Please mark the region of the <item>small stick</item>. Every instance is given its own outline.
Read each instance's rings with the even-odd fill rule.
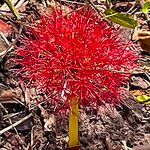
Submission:
[[[87,1],[97,12],[100,16],[104,18],[104,16],[99,10],[93,3],[91,0],[87,0]]]
[[[30,114],[20,120],[9,126],[5,128],[0,131],[0,135],[1,135],[6,132],[20,124],[28,119],[32,116],[31,112]]]
[[[9,42],[5,36],[1,31],[0,34],[0,35],[3,39],[5,43],[9,46],[11,44]]]
[[[6,52],[10,52],[14,47],[14,45],[10,45],[9,48],[4,51],[0,52],[0,57],[3,58],[4,58],[4,56],[8,53]]]
[[[124,150],[133,150],[131,148],[127,147],[126,143],[123,139],[122,141],[124,148]]]
[[[23,144],[24,142],[21,137],[20,137],[18,132],[16,128],[14,127],[15,132],[16,132],[19,139]],[[2,104],[0,102],[0,105],[7,115],[9,114],[8,113],[8,112]],[[9,116],[8,117],[8,119],[11,124],[12,124],[12,121]]]

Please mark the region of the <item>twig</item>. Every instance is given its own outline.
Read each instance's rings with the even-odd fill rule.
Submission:
[[[150,81],[150,74],[147,70],[145,73],[145,74]]]
[[[13,127],[20,141],[25,144],[25,143],[19,135],[19,134],[16,128],[14,127]],[[2,104],[0,103],[1,108],[4,110],[7,115],[8,115],[8,113],[8,112]],[[9,116],[8,117],[7,119],[9,120],[9,121],[12,126],[12,121]]]
[[[32,116],[31,112],[30,114],[20,120],[9,126],[5,128],[0,131],[0,135],[1,135],[6,132],[20,124],[28,119]]]
[[[30,143],[32,144],[30,144],[33,149],[34,139],[34,132],[35,126],[33,126],[31,130],[31,142]]]
[[[93,3],[93,2],[90,1],[92,0],[87,0],[87,1],[97,12],[101,17],[106,18],[104,16],[99,10]]]
[[[0,31],[0,35],[8,46],[11,44],[9,42],[3,33],[1,32]]]
[[[4,51],[0,52],[0,57],[3,58],[4,58],[4,55],[5,57],[7,53],[11,51],[14,47],[14,45],[11,45],[9,48]]]
[[[4,121],[18,115],[21,113],[23,113],[23,111],[20,111],[20,112],[8,114],[4,115],[3,118]]]
[[[19,8],[22,4],[25,4],[30,3],[28,1],[24,0],[20,0],[18,1],[14,4],[15,8]]]
[[[81,2],[74,1],[68,0],[61,0],[61,2],[71,3],[76,4],[83,5],[87,5],[85,3]]]
[[[22,24],[19,30],[18,36],[17,36],[15,41],[14,41],[10,44],[6,37],[5,36],[1,31],[0,34],[6,43],[8,45],[9,45],[8,49],[7,49],[4,51],[0,52],[0,55],[1,59],[5,57],[8,52],[9,52],[14,48],[17,41],[17,38],[18,40],[20,36],[23,28]]]
[[[126,143],[123,139],[122,141],[124,148],[124,150],[133,150],[131,148],[127,147]]]

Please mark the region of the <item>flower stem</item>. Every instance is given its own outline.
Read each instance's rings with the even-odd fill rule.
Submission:
[[[69,148],[75,147],[79,145],[78,134],[78,118],[79,112],[78,103],[78,99],[77,97],[73,97],[72,99],[71,97],[71,102],[70,106],[71,104],[71,109],[69,115]]]

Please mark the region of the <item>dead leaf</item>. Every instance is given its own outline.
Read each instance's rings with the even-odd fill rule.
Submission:
[[[147,80],[139,76],[133,76],[132,75],[131,80],[130,82],[131,86],[136,87],[143,89],[148,89],[150,86],[150,82]]]
[[[144,144],[146,145],[142,145],[136,146],[132,149],[134,150],[150,150],[150,144]]]
[[[24,0],[21,2],[20,0],[15,7],[17,8],[19,12],[25,12],[26,10],[26,6],[29,2]]]
[[[133,34],[132,38],[134,39],[132,40],[136,40],[139,41],[142,49],[147,52],[150,52],[150,31],[138,30],[136,30]]]
[[[39,104],[38,107],[41,111],[41,115],[43,116],[44,122],[45,123],[44,126],[44,130],[47,131],[53,131],[54,129],[55,124],[56,122],[54,114],[48,114],[47,110],[45,109]]]
[[[144,141],[150,143],[150,134],[144,134]]]
[[[132,90],[134,91],[129,91],[131,92],[133,96],[138,97],[136,96],[144,95],[146,93],[141,90]]]
[[[15,96],[13,92],[11,91],[13,90],[2,90],[1,95],[0,93],[0,98],[13,98]]]
[[[12,29],[13,29],[11,25],[8,24],[1,19],[0,20],[0,32],[4,34],[6,37],[10,35],[12,33]]]

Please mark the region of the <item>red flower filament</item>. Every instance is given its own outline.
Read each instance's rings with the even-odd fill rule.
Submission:
[[[23,41],[23,46],[18,48],[16,52],[22,58],[17,60],[17,62],[22,65],[21,71],[24,78],[29,79],[41,89],[47,93],[48,92],[49,98],[58,102],[64,98],[66,98],[70,95],[74,94],[80,98],[80,104],[91,104],[95,103],[97,104],[102,101],[116,103],[120,98],[120,89],[121,85],[127,82],[130,74],[126,73],[134,67],[134,63],[137,57],[129,48],[130,43],[125,43],[117,31],[109,26],[105,21],[101,20],[91,8],[87,7],[69,13],[64,15],[61,9],[54,8],[51,14],[42,16],[39,23],[30,29],[31,32],[34,37],[24,37]]]

